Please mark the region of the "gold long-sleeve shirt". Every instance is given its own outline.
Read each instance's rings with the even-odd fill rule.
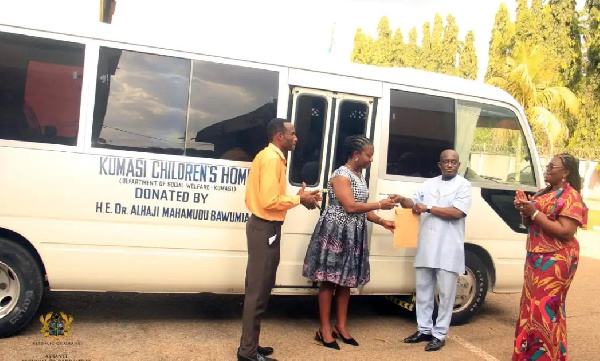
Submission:
[[[246,189],[245,202],[247,207],[254,215],[265,220],[272,221],[284,221],[287,211],[300,203],[300,197],[296,195],[291,196],[286,194],[287,182],[286,178],[287,168],[285,157],[281,150],[271,143],[257,154],[252,163],[249,173]]]

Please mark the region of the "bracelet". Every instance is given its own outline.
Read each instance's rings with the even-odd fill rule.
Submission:
[[[531,217],[531,218],[533,221],[539,212],[539,209],[538,211],[537,209]]]
[[[380,201],[378,201],[379,208],[377,209],[381,209],[382,208],[381,205]]]

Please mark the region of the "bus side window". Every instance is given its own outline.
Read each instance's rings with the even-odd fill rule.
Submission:
[[[505,108],[491,105],[458,100],[457,105],[457,150],[461,161],[460,174],[472,182],[495,183],[505,184],[535,186],[536,183],[531,161],[531,156],[517,117],[513,112]]]
[[[341,100],[337,122],[337,132],[334,156],[334,165],[332,170],[335,170],[347,162],[346,154],[344,148],[344,142],[347,137],[354,135],[365,135],[366,131],[366,127],[369,108],[365,102],[350,100]]]
[[[319,182],[320,168],[321,160],[323,156],[323,144],[324,138],[325,120],[328,110],[328,103],[326,99],[320,96],[314,95],[299,95],[296,101],[295,127],[296,133],[299,139],[296,148],[292,153],[290,168],[290,183],[300,185],[304,182],[309,186],[316,186]]]
[[[71,145],[76,145],[78,132],[85,46],[80,44],[13,34],[0,33],[0,96],[0,139],[5,139],[29,142]]]
[[[190,67],[190,60],[179,58],[155,55],[123,50],[101,47],[99,57],[94,115],[92,131],[92,143],[93,147],[167,154],[184,155],[188,102]]]
[[[395,90],[391,90],[390,116],[389,123],[389,140],[387,154],[387,174],[429,178],[440,175],[438,164],[440,154],[444,149],[453,149],[455,138],[455,124],[454,99]]]
[[[188,134],[186,142],[186,156],[191,156],[251,162],[257,153],[269,144],[266,130],[266,124],[277,115],[277,102],[279,83],[279,73],[276,71],[252,68],[242,66],[216,63],[207,61],[194,60],[193,64],[188,127]]]

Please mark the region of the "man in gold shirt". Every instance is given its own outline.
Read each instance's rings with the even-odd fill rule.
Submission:
[[[265,361],[275,361],[267,356],[273,353],[273,347],[259,347],[260,324],[262,316],[266,310],[271,291],[275,284],[276,273],[280,258],[280,247],[281,229],[287,210],[301,204],[310,209],[314,209],[321,198],[318,190],[310,192],[304,191],[304,185],[296,196],[286,195],[286,152],[294,150],[297,140],[293,124],[284,119],[274,118],[268,124],[266,129],[271,143],[256,155],[251,165],[246,190],[245,203],[252,214],[246,225],[248,260],[246,272],[242,333],[237,356],[238,360]]]

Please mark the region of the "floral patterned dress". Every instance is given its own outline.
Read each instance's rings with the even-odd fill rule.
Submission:
[[[368,283],[370,279],[369,254],[366,233],[366,213],[347,213],[337,199],[330,181],[328,185],[328,194],[329,200],[328,205],[319,219],[310,241],[305,258],[302,275],[314,281],[326,281],[346,287],[356,287]],[[343,165],[333,173],[331,178],[340,176],[350,180],[355,202],[366,202],[369,196],[366,182],[363,176],[359,176]]]
[[[525,264],[523,292],[521,297],[519,318],[516,325],[514,350],[512,360],[567,360],[567,335],[565,305],[566,296],[576,271],[579,258],[579,242],[574,238],[568,241],[561,241],[546,232],[533,220],[530,225],[527,240],[527,255]],[[544,193],[540,191],[534,197],[533,201],[540,213],[544,213],[552,220],[557,220],[559,216],[568,217],[578,222],[581,226],[585,226],[587,219],[587,209],[578,192],[567,183],[563,188],[553,192]]]

